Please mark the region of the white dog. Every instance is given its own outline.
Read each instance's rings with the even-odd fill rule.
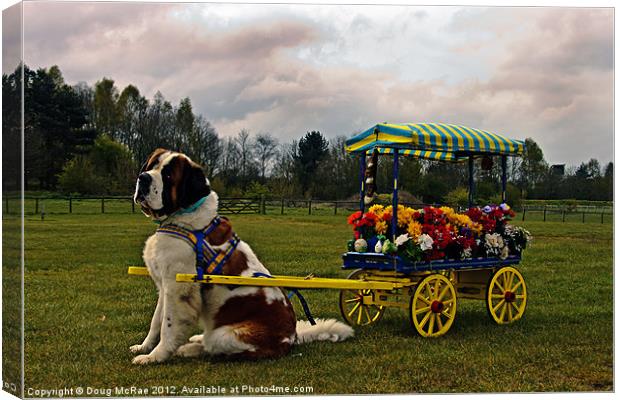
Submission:
[[[293,344],[321,340],[340,341],[353,336],[353,328],[334,320],[317,320],[317,325],[311,325],[306,321],[297,321],[291,303],[280,288],[243,286],[203,285],[196,283],[177,283],[175,279],[178,273],[196,274],[198,264],[197,251],[200,247],[192,246],[191,235],[207,229],[204,247],[211,250],[204,252],[203,257],[207,262],[219,254],[219,273],[226,275],[252,276],[256,273],[269,274],[248,245],[236,238],[227,219],[217,217],[218,197],[211,189],[200,167],[183,154],[157,148],[147,160],[138,178],[134,199],[145,214],[161,225],[158,231],[146,240],[143,257],[149,272],[158,290],[159,296],[148,334],[142,343],[130,347],[132,353],[144,353],[133,358],[135,365],[165,361],[175,354],[187,357],[195,357],[204,353],[242,356],[248,358],[278,357],[288,353]],[[190,332],[198,321],[204,327],[204,334],[187,339]]]

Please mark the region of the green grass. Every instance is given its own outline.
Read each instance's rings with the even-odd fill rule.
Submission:
[[[157,296],[150,279],[126,275],[126,266],[140,264],[143,242],[156,227],[139,214],[97,214],[89,215],[50,215],[42,222],[38,216],[26,217],[26,388],[48,388],[70,386],[95,387],[173,385],[178,386],[243,385],[312,386],[315,393],[501,392],[508,391],[613,391],[612,224],[524,222],[536,238],[520,266],[527,282],[530,301],[524,318],[510,327],[492,324],[481,301],[461,300],[454,326],[444,337],[428,340],[415,335],[403,310],[389,309],[381,322],[371,327],[357,330],[355,338],[342,343],[314,343],[296,346],[290,355],[280,359],[254,362],[229,361],[207,357],[200,359],[174,359],[164,365],[132,366],[128,347],[144,339]],[[342,277],[347,275],[340,268],[340,256],[350,235],[344,216],[314,215],[232,216],[233,227],[249,243],[273,274],[305,275],[311,272],[323,277]],[[304,292],[315,316],[340,318],[337,303],[338,292],[331,289]],[[304,315],[295,302],[300,319]]]

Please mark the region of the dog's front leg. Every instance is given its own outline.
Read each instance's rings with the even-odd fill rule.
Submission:
[[[185,283],[169,282],[164,284],[163,291],[164,292],[163,301],[160,341],[150,354],[137,356],[133,360],[133,364],[143,364],[159,362],[163,362],[172,356],[181,344],[184,344],[191,329],[196,324],[201,305],[200,289],[198,285]]]
[[[138,354],[151,352],[157,344],[159,340],[162,323],[162,310],[164,301],[163,297],[163,292],[161,289],[159,292],[157,304],[152,318],[149,331],[147,335],[142,344],[134,345],[130,347],[130,352]]]

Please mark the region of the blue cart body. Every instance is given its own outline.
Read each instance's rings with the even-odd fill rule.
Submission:
[[[396,255],[389,255],[377,253],[368,253],[348,252],[343,255],[343,269],[357,269],[387,271],[394,271],[399,273],[408,274],[416,272],[477,269],[486,268],[492,268],[518,264],[521,260],[521,255],[510,255],[506,259],[502,259],[495,257],[484,257],[459,260],[436,260],[420,262],[411,262]]]

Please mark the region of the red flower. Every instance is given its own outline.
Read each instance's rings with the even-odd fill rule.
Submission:
[[[353,225],[362,217],[362,213],[361,211],[357,211],[349,216],[347,220],[347,221],[349,225]]]
[[[482,211],[479,208],[475,207],[471,207],[466,213],[470,218],[472,221],[477,222],[479,221],[482,215]]]

